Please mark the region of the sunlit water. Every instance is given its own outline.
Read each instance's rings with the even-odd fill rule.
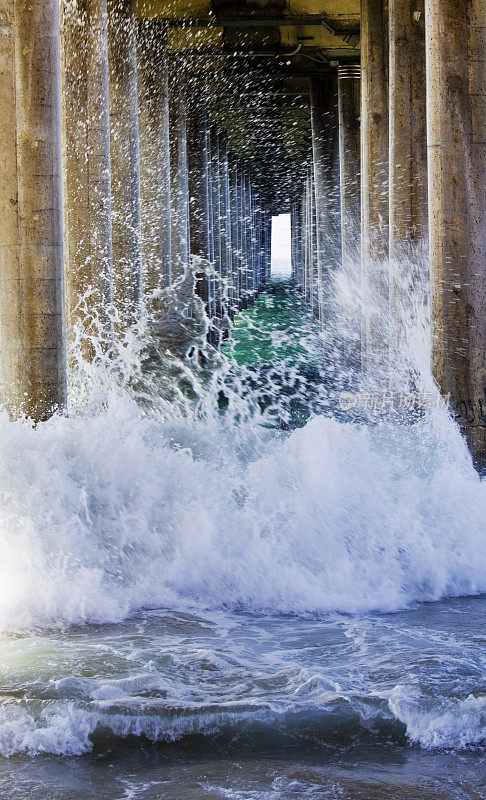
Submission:
[[[422,414],[407,423],[397,419],[347,420],[337,412],[328,367],[309,373],[322,347],[314,324],[302,313],[284,341],[277,324],[262,347],[272,352],[255,365],[190,353],[181,363],[157,362],[149,351],[151,369],[130,370],[130,341],[126,341],[124,368],[118,365],[109,381],[95,367],[87,390],[76,366],[72,383],[79,397],[68,416],[58,416],[36,428],[0,417],[0,629],[0,796],[18,798],[233,798],[237,800],[290,798],[437,799],[483,797],[486,726],[486,640],[484,629],[486,578],[486,489],[474,471],[458,430],[441,407]],[[239,326],[254,327],[258,311]],[[295,337],[304,349],[295,363]],[[270,294],[260,301],[273,308]],[[180,392],[170,394],[177,377]],[[285,313],[296,313],[292,300]]]

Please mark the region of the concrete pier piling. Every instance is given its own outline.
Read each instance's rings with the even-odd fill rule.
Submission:
[[[224,201],[223,208],[223,214],[225,234],[226,254],[226,271],[228,306],[228,314],[233,319],[235,311],[235,283],[233,249],[233,243],[232,214],[230,188],[230,171],[228,142],[226,136],[222,141],[222,188]]]
[[[361,250],[363,310],[362,321],[362,373],[379,381],[385,377],[388,358],[388,226],[389,222],[388,193],[389,147],[388,108],[388,25],[385,0],[361,0],[361,88],[362,92],[361,115]]]
[[[426,82],[425,55],[425,17],[423,0],[390,0],[389,5],[389,239],[390,367],[392,375],[399,374],[410,320],[410,291],[415,285],[427,291],[429,280],[429,269],[425,254],[428,234],[427,183]]]
[[[210,300],[210,278],[207,273],[211,259],[211,249],[210,238],[211,226],[209,196],[209,153],[207,136],[208,130],[207,109],[202,95],[193,93],[189,96],[187,122],[187,142],[189,197],[189,220],[191,255],[199,259],[199,267],[197,291],[206,304],[208,314],[210,314],[209,304]]]
[[[36,421],[44,420],[57,408],[62,408],[66,402],[66,376],[62,215],[59,3],[55,0],[39,0],[31,6],[12,0],[0,0],[0,87],[2,112],[0,118],[0,249],[1,257],[0,280],[0,371],[2,404],[14,415],[26,414]]]
[[[360,259],[361,245],[361,159],[360,152],[361,80],[361,67],[355,63],[350,65],[341,65],[338,70],[339,149],[340,183],[342,263],[346,265],[358,264]]]
[[[291,210],[291,230],[292,252],[292,276],[298,286],[302,286],[303,278],[303,199],[301,192],[292,203]],[[271,260],[271,249],[269,256]]]
[[[235,159],[231,158],[229,162],[229,186],[231,221],[232,252],[233,272],[233,310],[235,314],[239,311],[241,300],[241,272],[242,268],[241,249],[241,228],[239,222],[239,204],[238,197],[239,193],[238,174],[238,166]]]
[[[227,160],[227,144],[225,134],[219,131],[218,136],[217,188],[218,192],[220,240],[221,246],[221,314],[224,318],[228,315],[231,301],[232,266],[230,249],[231,245],[230,219],[229,215],[226,180]]]
[[[325,328],[332,318],[332,299],[335,293],[333,282],[335,272],[342,259],[341,250],[339,154],[339,137],[337,75],[333,72],[324,78],[319,79],[314,77],[311,81],[311,114],[315,199],[316,231],[316,253],[317,269],[316,284],[318,317],[321,327]]]
[[[137,48],[140,154],[140,187],[141,235],[144,291],[148,297],[155,290],[167,287],[171,281],[170,175],[167,29],[160,20],[146,19],[137,21]]]
[[[111,175],[114,279],[114,300],[119,318],[118,329],[123,331],[141,317],[143,291],[141,235],[138,83],[137,72],[135,0],[108,0],[108,45],[109,67]]]
[[[172,280],[180,277],[190,258],[189,199],[189,187],[187,141],[187,101],[179,64],[173,61],[169,73],[169,115],[170,137],[170,175],[171,205],[171,228]]]
[[[485,85],[486,81],[485,49],[486,9],[481,0],[427,0],[426,5],[429,232],[432,291],[432,354],[434,375],[445,395],[449,395],[452,410],[465,434],[477,466],[483,470],[486,463],[486,127]]]
[[[390,259],[410,259],[410,249],[425,242],[428,234],[427,209],[426,92],[425,45],[425,9],[423,0],[389,0],[389,168],[389,245]]]
[[[246,179],[244,166],[240,163],[239,174],[239,207],[240,229],[241,270],[240,287],[240,308],[245,309],[248,303],[248,244],[247,227],[248,225],[246,199]]]
[[[110,349],[113,333],[113,270],[110,141],[108,71],[107,16],[106,0],[67,0],[61,4],[62,120],[63,140],[63,151],[66,301],[68,329],[83,336],[83,349],[86,357],[91,358],[95,351],[94,336],[104,348]]]
[[[221,203],[220,172],[219,165],[219,131],[215,125],[211,123],[210,134],[210,151],[211,155],[210,162],[211,191],[212,201],[212,224],[214,244],[213,267],[215,275],[213,283],[214,287],[214,300],[215,316],[220,319],[223,315],[222,276],[223,267],[222,262],[222,252]]]

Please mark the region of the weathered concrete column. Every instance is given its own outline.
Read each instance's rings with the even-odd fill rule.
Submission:
[[[451,396],[451,405],[465,434],[477,466],[484,469],[486,462],[486,146],[485,50],[486,10],[483,0],[426,0],[428,175],[433,338],[432,342],[434,374],[443,392]]]
[[[220,132],[218,136],[218,175],[219,197],[219,221],[221,241],[221,267],[222,289],[222,314],[226,316],[230,303],[231,277],[230,232],[226,188],[226,170],[227,148],[226,137],[224,133]]]
[[[313,171],[310,167],[307,173],[305,189],[305,206],[304,215],[305,237],[304,272],[304,297],[310,308],[313,309],[313,228],[312,177]]]
[[[235,304],[235,267],[233,249],[233,236],[232,213],[231,195],[230,186],[230,161],[227,138],[225,136],[222,142],[222,166],[223,170],[222,177],[224,204],[224,212],[226,235],[226,255],[228,290],[228,310],[231,318],[233,318],[236,311]]]
[[[424,0],[389,0],[389,240],[390,362],[391,375],[398,379],[402,386],[406,384],[400,375],[406,354],[404,347],[410,322],[410,289],[414,286],[426,292],[429,284],[429,265],[425,256],[425,247],[428,237],[426,108],[425,28]]]
[[[304,297],[315,317],[318,317],[317,290],[317,269],[316,246],[316,227],[315,204],[314,175],[313,166],[309,166],[307,174],[305,188],[305,199],[304,222],[305,239],[304,258]]]
[[[426,242],[428,229],[427,212],[427,184],[425,28],[424,0],[389,0],[389,185],[389,225],[390,259],[410,259],[410,249]]]
[[[13,0],[0,0],[0,91],[1,95],[0,138],[0,342],[1,400],[13,415],[25,413],[37,421],[46,419],[54,409],[62,407],[66,401],[66,375],[64,307],[61,157],[59,10],[58,0],[40,0],[28,6]]]
[[[265,212],[265,282],[266,283],[271,279],[271,247],[272,225],[272,215],[268,207]]]
[[[160,20],[145,19],[137,21],[137,48],[139,108],[141,223],[143,275],[144,291],[149,294],[157,289],[167,287],[171,281],[170,183],[169,125],[167,34],[165,26]]]
[[[207,156],[207,168],[205,172],[205,185],[208,202],[209,228],[209,237],[208,241],[209,247],[209,261],[214,270],[215,252],[215,238],[213,222],[212,174],[211,176],[212,165],[211,132],[208,118],[205,131],[204,140],[204,144]],[[216,314],[216,308],[215,285],[214,276],[211,276],[208,281],[208,315],[212,321]]]
[[[302,223],[301,218],[302,204],[301,199],[297,197],[292,201],[291,208],[291,263],[292,277],[298,285],[301,283],[301,241],[302,231],[301,233]]]
[[[239,172],[237,163],[234,159],[230,159],[229,164],[230,197],[231,219],[231,232],[232,252],[233,274],[233,304],[234,312],[237,313],[240,307],[241,293],[241,221],[239,217]]]
[[[341,260],[339,149],[338,101],[337,94],[337,77],[334,72],[324,77],[311,76],[311,113],[316,225],[316,245],[317,275],[316,288],[317,316],[322,327],[329,322],[332,315],[333,275]]]
[[[303,181],[302,198],[302,206],[301,210],[302,228],[302,284],[301,289],[304,301],[306,299],[308,278],[307,280],[307,201],[307,178]]]
[[[108,41],[110,108],[110,129],[113,250],[114,272],[114,301],[120,317],[120,328],[124,329],[138,319],[141,311],[142,293],[140,182],[138,108],[135,8],[135,0],[107,0],[108,10]]]
[[[247,308],[250,303],[251,287],[251,224],[249,198],[249,178],[247,168],[242,168],[242,200],[243,240],[243,301],[243,308]]]
[[[191,254],[198,256],[202,259],[209,260],[210,254],[210,230],[208,184],[207,175],[209,169],[207,139],[206,134],[208,122],[206,108],[200,96],[192,95],[188,104],[187,129],[188,177],[189,183],[189,209],[191,240]]]
[[[219,132],[213,123],[210,128],[211,156],[210,167],[211,185],[212,207],[212,226],[214,241],[214,251],[213,266],[215,273],[214,285],[215,305],[215,315],[222,318],[223,312],[223,304],[221,280],[223,267],[222,262],[223,255],[222,242],[221,217],[221,194],[220,179],[219,156]]]
[[[253,198],[253,239],[254,261],[254,293],[255,299],[259,291],[261,279],[261,210],[259,193],[256,187],[254,185],[252,194]]]
[[[250,174],[248,171],[247,176],[247,210],[248,224],[247,228],[248,242],[248,262],[247,285],[247,296],[250,304],[254,302],[255,296],[255,229],[254,206],[254,191]]]
[[[245,168],[241,166],[239,172],[239,211],[238,216],[240,221],[241,253],[240,285],[241,287],[240,308],[246,308],[248,303],[247,289],[248,287],[248,243],[247,228],[248,224],[247,215],[246,192],[246,173]]]
[[[378,379],[385,376],[388,350],[388,114],[388,42],[386,8],[386,0],[361,0],[361,64],[362,74],[361,87],[362,93],[361,116],[361,156],[362,278],[362,366],[365,374],[371,374]]]
[[[198,275],[197,288],[198,295],[205,301],[209,314],[209,299],[210,295],[209,278],[205,271],[210,264],[210,214],[208,184],[209,158],[207,135],[208,120],[206,107],[202,97],[194,93],[189,98],[188,107],[187,130],[188,173],[189,189],[189,220],[191,255],[200,259],[201,270]]]
[[[340,165],[341,223],[342,263],[350,266],[354,264],[359,271],[361,253],[361,180],[360,175],[361,167],[360,144],[361,88],[361,69],[359,65],[342,65],[338,70],[339,151]]]
[[[112,340],[113,262],[112,239],[110,144],[107,29],[107,15],[106,0],[78,0],[61,3],[62,102],[64,167],[64,192],[66,303],[69,328],[81,323],[88,337],[101,334],[107,348]],[[88,339],[85,343],[85,352],[88,358],[94,354],[94,346]]]
[[[316,215],[315,194],[314,171],[313,167],[309,167],[306,190],[306,236],[307,240],[306,247],[306,257],[305,261],[306,269],[306,298],[310,308],[315,318],[319,319],[318,288],[318,277],[317,250],[316,244],[317,238],[316,233]]]
[[[185,94],[181,72],[181,64],[174,62],[171,66],[169,73],[169,112],[170,146],[171,202],[171,239],[172,261],[172,275],[173,279],[179,278],[189,261],[190,253],[189,204],[189,188],[187,146],[187,99]]]

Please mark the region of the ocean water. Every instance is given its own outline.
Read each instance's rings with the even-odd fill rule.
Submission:
[[[283,397],[274,369],[248,373],[243,365],[220,359],[211,378],[187,359],[179,368],[180,398],[164,400],[165,384],[143,384],[144,374],[120,369],[108,384],[98,372],[71,411],[35,428],[28,422],[0,418],[0,797],[56,799],[231,798],[235,800],[297,798],[429,800],[485,797],[486,687],[486,487],[475,472],[460,434],[444,408],[431,408],[405,424],[399,419],[347,419],[333,411],[326,369],[320,384],[295,371],[284,341],[286,381],[294,380],[295,393]],[[310,319],[296,333],[314,358],[319,337]],[[292,416],[292,401],[304,402],[308,392],[313,406],[307,419]],[[263,381],[264,404],[253,397],[256,379]],[[282,347],[282,332],[274,329],[274,345]]]

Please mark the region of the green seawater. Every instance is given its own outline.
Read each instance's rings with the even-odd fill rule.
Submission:
[[[273,280],[267,284],[266,291],[260,294],[253,305],[236,316],[231,339],[223,345],[223,352],[241,366],[254,366],[283,364],[288,365],[312,365],[318,368],[322,354],[318,339],[317,326],[291,281]]]
[[[272,280],[257,298],[253,305],[236,316],[230,338],[221,349],[230,361],[229,381],[240,381],[245,391],[258,401],[260,411],[267,415],[268,426],[290,429],[304,426],[313,413],[326,413],[329,401],[329,380],[323,365],[323,348],[317,323],[303,302],[292,281]],[[223,392],[220,396],[220,408],[224,410],[227,399]]]

